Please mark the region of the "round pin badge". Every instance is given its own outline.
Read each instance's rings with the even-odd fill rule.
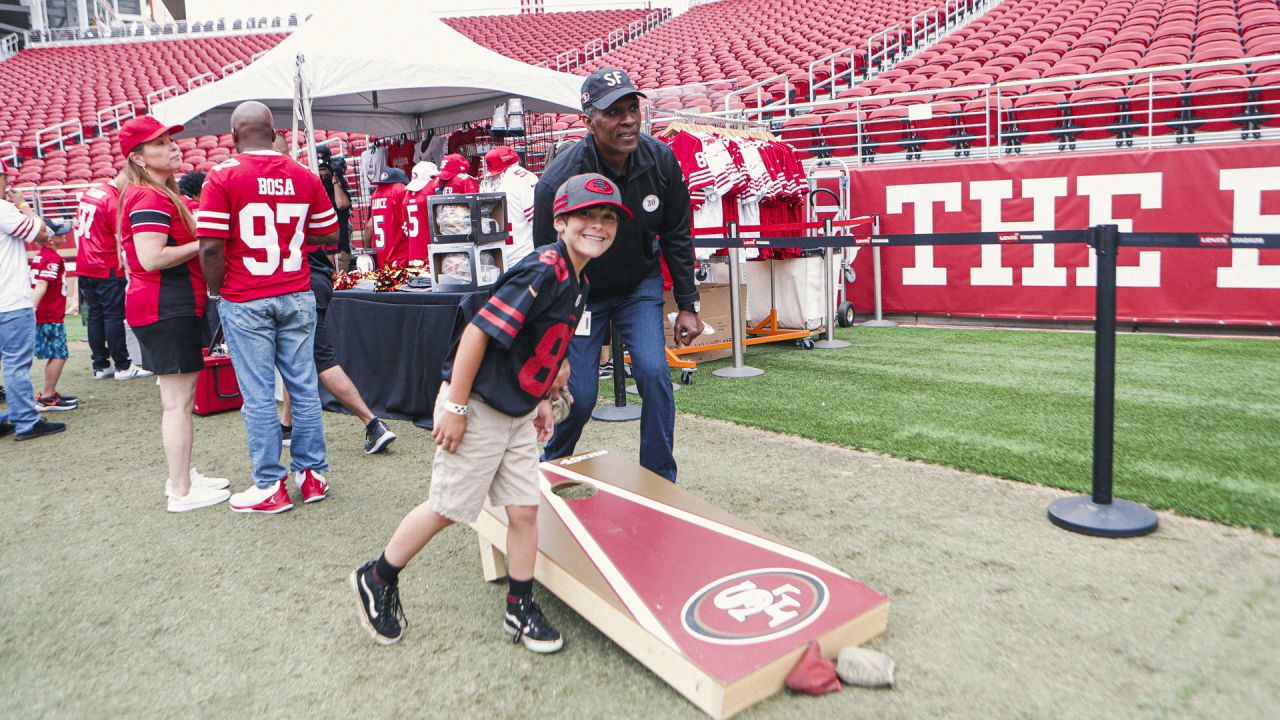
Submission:
[[[642,206],[646,212],[654,212],[659,206],[660,202],[657,196],[653,194],[650,194],[643,199]]]

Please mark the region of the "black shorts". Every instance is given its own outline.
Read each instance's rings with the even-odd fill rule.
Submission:
[[[133,328],[141,349],[141,365],[157,375],[199,372],[204,368],[202,342],[205,326],[203,319],[192,315],[161,320],[151,324]]]
[[[314,334],[314,342],[313,355],[318,373],[339,365],[335,349],[328,338],[325,319],[326,312],[318,309],[316,315],[316,322]]]

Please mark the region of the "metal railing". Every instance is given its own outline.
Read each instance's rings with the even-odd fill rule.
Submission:
[[[192,89],[216,80],[218,76],[213,71],[207,71],[186,79],[186,84],[188,92]]]
[[[893,162],[1089,150],[1166,147],[1181,144],[1280,139],[1280,54],[1266,56],[1193,63],[884,94],[739,110],[734,115],[767,120],[782,112],[795,116],[773,122],[783,139],[818,157],[850,157],[865,162]]]
[[[79,119],[71,119],[37,130],[35,134],[35,148],[36,156],[43,158],[45,150],[56,145],[59,150],[63,149],[74,139],[81,143],[85,140],[83,125]]]
[[[180,94],[180,88],[176,85],[171,85],[149,92],[145,97],[149,114],[157,103]]]
[[[16,33],[12,33],[0,39],[0,61],[7,59],[17,54],[21,50],[20,41],[20,36]]]
[[[56,47],[103,43],[138,42],[196,37],[278,33],[291,31],[297,28],[301,22],[295,13],[285,18],[275,17],[270,20],[266,17],[228,20],[224,18],[163,23],[150,22],[122,23],[104,21],[87,28],[57,28],[24,32],[26,47]]]
[[[540,66],[553,67],[560,72],[569,72],[591,60],[613,50],[653,29],[671,17],[671,10],[667,7],[649,13],[633,21],[625,28],[621,28],[610,31],[604,38],[594,38],[585,42],[581,48],[570,48],[556,55],[553,61],[542,61],[535,65]]]
[[[96,112],[96,129],[99,136],[105,135],[109,129],[119,128],[124,121],[136,116],[136,109],[132,101],[125,101]]]
[[[220,76],[225,77],[232,73],[244,68],[247,64],[242,60],[235,60],[223,66],[220,70]]]
[[[18,147],[17,143],[8,140],[0,141],[0,160],[3,160],[11,168],[17,165],[19,157],[18,152]]]

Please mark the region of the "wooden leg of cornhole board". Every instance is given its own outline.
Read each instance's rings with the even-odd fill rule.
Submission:
[[[506,578],[507,574],[504,550],[481,535],[477,535],[479,545],[483,579],[487,582],[493,582]]]
[[[860,644],[885,631],[889,607],[886,597],[819,559],[794,548],[620,456],[598,451],[540,464],[539,549],[534,577],[548,590],[702,710],[717,718],[725,718],[779,691],[810,640],[818,640],[825,656],[832,657],[843,647]],[[487,507],[472,528],[493,546],[506,539],[505,513]]]

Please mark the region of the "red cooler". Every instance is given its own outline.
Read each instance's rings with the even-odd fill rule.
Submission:
[[[233,366],[230,358],[224,355],[210,355],[206,348],[204,360],[204,369],[199,373],[193,407],[194,413],[201,416],[240,409],[242,405],[242,398]]]

